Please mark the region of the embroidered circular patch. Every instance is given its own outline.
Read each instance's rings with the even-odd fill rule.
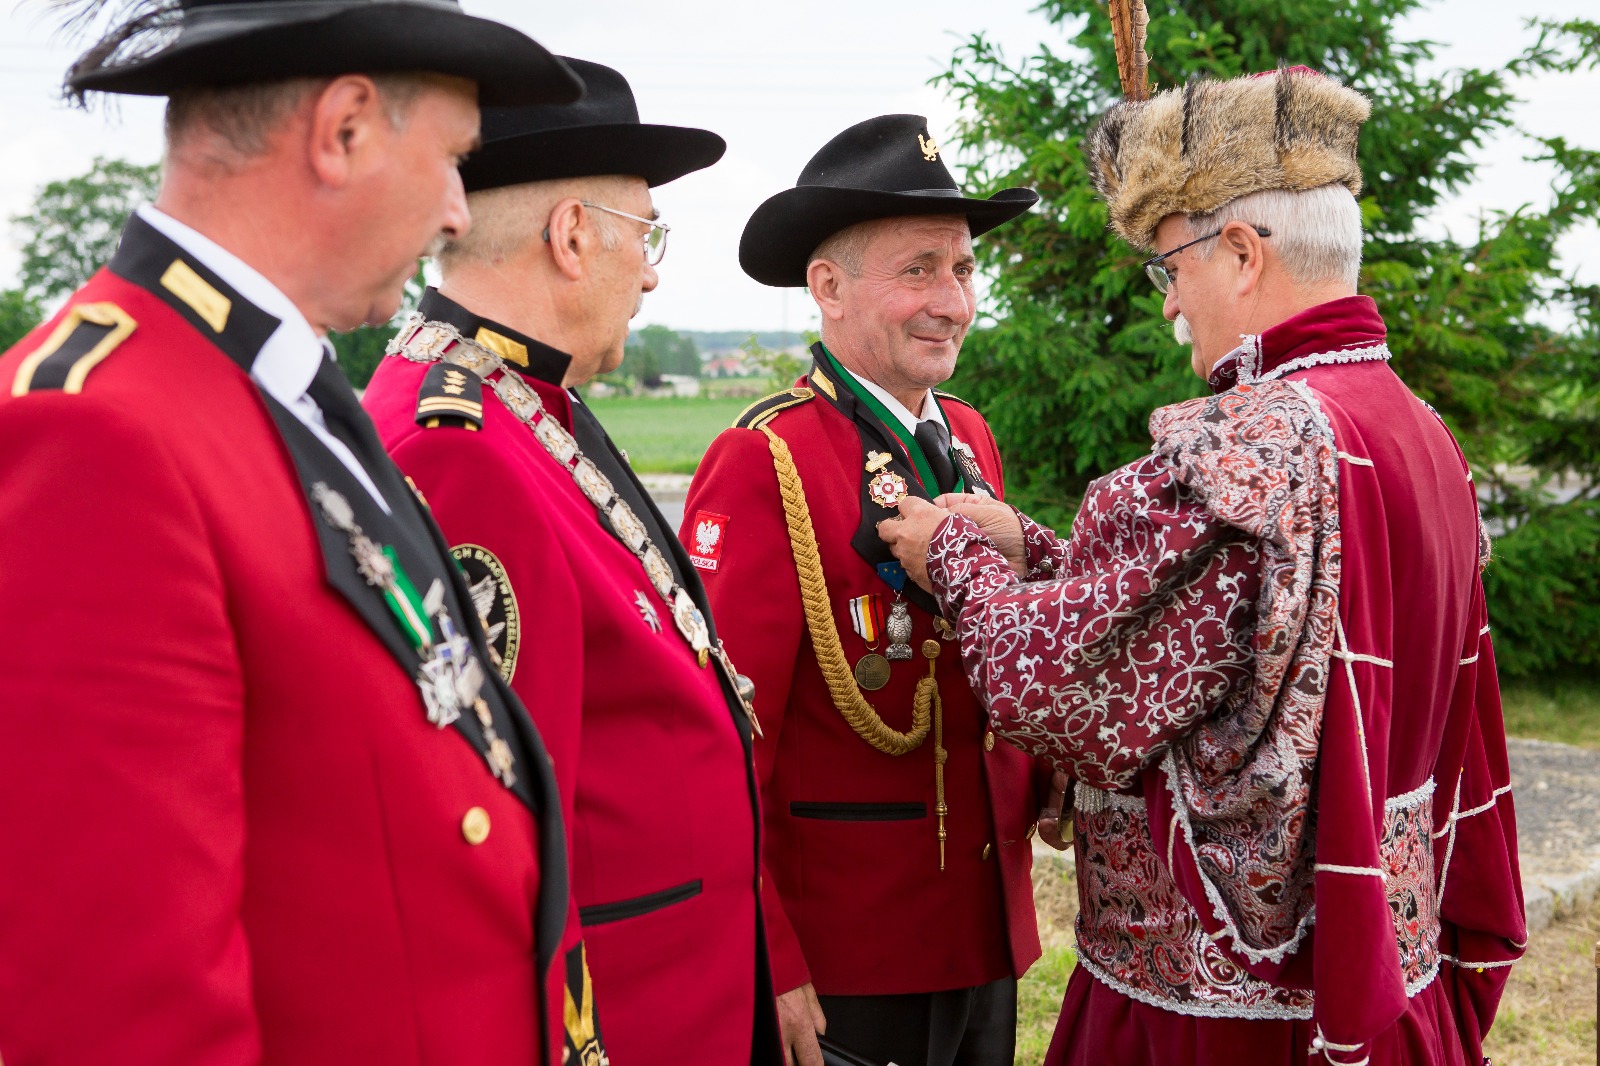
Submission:
[[[452,554],[465,574],[474,606],[484,623],[490,647],[497,657],[499,672],[506,681],[510,681],[515,671],[517,655],[520,643],[520,615],[515,596],[504,567],[494,554],[482,546],[468,543],[453,547]]]
[[[900,474],[886,470],[874,476],[868,484],[868,492],[871,499],[880,506],[887,508],[895,507],[908,493],[906,481]]]

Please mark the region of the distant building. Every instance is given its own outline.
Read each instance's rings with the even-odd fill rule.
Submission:
[[[649,394],[653,396],[696,397],[700,394],[701,384],[699,379],[689,375],[669,374],[661,374],[660,385],[649,390]]]

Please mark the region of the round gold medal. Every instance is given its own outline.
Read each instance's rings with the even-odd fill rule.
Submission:
[[[854,675],[858,684],[863,690],[875,691],[884,687],[890,679],[890,664],[883,656],[875,652],[871,652],[859,659],[854,668]]]

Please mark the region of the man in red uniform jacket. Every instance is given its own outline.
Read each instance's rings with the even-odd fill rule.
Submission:
[[[682,534],[734,656],[753,679],[765,736],[757,745],[766,830],[764,899],[786,1046],[801,1065],[820,1062],[816,1032],[857,1053],[906,1065],[1010,1062],[1014,1042],[1016,980],[1040,954],[1029,872],[1037,804],[1031,760],[990,735],[932,598],[908,583],[873,529],[908,493],[927,500],[954,489],[1002,494],[1001,462],[993,436],[976,410],[933,388],[949,377],[974,311],[972,237],[1021,214],[1037,199],[1030,190],[1010,189],[987,201],[962,197],[920,117],[891,114],[859,123],[825,145],[802,172],[798,187],[771,197],[747,223],[740,261],[752,278],[770,285],[808,286],[823,315],[814,366],[798,387],[758,402],[712,444],[690,488]]]
[[[579,106],[486,110],[483,147],[463,169],[476,226],[442,256],[443,281],[399,334],[364,397],[387,448],[428,499],[488,616],[502,674],[522,696],[549,745],[570,826],[573,890],[601,1025],[586,1022],[569,1033],[577,1062],[598,1060],[602,1043],[619,1064],[743,1066],[781,1061],[757,889],[759,838],[749,710],[707,616],[697,575],[621,454],[572,388],[620,364],[630,319],[656,280],[668,228],[655,222],[649,189],[716,162],[725,143],[708,131],[640,123],[632,92],[620,73],[598,64],[568,59],[588,87]]]
[[[1053,1064],[1280,1064],[1476,1066],[1508,971],[1526,940],[1509,775],[1482,581],[1487,550],[1468,467],[1444,423],[1391,371],[1384,324],[1372,299],[1356,294],[1361,244],[1357,134],[1369,106],[1359,94],[1301,67],[1223,82],[1202,82],[1110,110],[1086,148],[1117,233],[1159,254],[1145,264],[1215,395],[1164,408],[1151,416],[1152,454],[1093,483],[1068,540],[981,501],[959,501],[960,515],[908,500],[904,520],[883,523],[900,556],[958,620],[963,659],[998,731],[1069,770],[1074,780],[1080,896],[1079,957],[1047,1061]]]
[[[456,164],[478,136],[478,102],[567,101],[582,87],[565,67],[520,32],[462,15],[452,4],[190,2],[168,20],[138,16],[72,68],[72,90],[170,95],[166,168],[159,199],[129,221],[119,252],[59,313],[0,359],[0,603],[0,638],[18,654],[0,683],[0,1017],[0,1055],[6,1063],[558,1063],[565,982],[548,978],[567,907],[565,847],[555,786],[538,733],[494,671],[473,603],[430,519],[383,452],[321,335],[390,316],[424,246],[469,225]]]

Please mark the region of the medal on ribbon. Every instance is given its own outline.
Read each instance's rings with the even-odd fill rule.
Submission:
[[[349,500],[323,482],[314,483],[310,493],[325,522],[346,535],[358,572],[369,586],[377,588],[420,659],[416,682],[430,723],[440,730],[458,721],[464,708],[475,708],[489,750],[486,756],[495,775],[509,788],[514,783],[513,760],[508,744],[496,733],[489,710],[480,695],[486,677],[469,637],[457,630],[444,604],[444,586],[436,579],[425,596],[419,595],[392,547],[377,544],[361,529]],[[434,639],[436,621],[439,640]]]
[[[885,631],[885,624],[881,594],[867,594],[849,600],[849,611],[854,629],[871,650],[856,663],[853,671],[858,685],[864,690],[875,691],[884,687],[890,678],[890,667],[888,661],[875,650]]]
[[[872,478],[868,485],[868,493],[873,502],[883,508],[894,508],[908,493],[907,483],[901,475],[891,470],[884,470]]]

